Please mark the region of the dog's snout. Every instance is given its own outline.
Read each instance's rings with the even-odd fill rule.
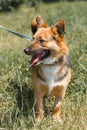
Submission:
[[[24,51],[27,55],[29,52],[29,48],[25,48],[27,49],[24,49]]]

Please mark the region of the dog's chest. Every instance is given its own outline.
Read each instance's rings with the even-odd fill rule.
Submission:
[[[62,86],[64,83],[65,82],[67,81],[63,80],[58,81],[59,74],[58,73],[60,69],[61,68],[57,65],[53,66],[48,67],[50,66],[46,66],[44,65],[42,66],[43,74],[45,81],[42,83],[47,86],[49,90],[49,93],[54,87],[58,86]]]
[[[42,68],[43,70],[43,74],[47,84],[49,85],[47,86],[53,86],[54,82],[55,83],[57,76],[57,72],[58,68],[54,66],[49,66],[51,67],[45,66],[47,67],[43,66]]]

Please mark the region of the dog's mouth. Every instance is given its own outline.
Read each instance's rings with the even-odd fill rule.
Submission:
[[[34,53],[30,61],[29,62],[30,67],[31,67],[38,64],[39,62],[45,58],[47,58],[50,54],[50,50],[42,50],[44,51],[40,51],[36,53]]]

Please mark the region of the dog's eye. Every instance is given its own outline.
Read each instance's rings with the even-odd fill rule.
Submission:
[[[43,39],[38,39],[38,41],[41,45],[44,41]]]

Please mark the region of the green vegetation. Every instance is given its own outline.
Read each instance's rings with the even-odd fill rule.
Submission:
[[[13,7],[17,8],[19,5],[23,3],[23,0],[0,0],[0,11],[7,11],[5,12],[11,11]]]
[[[50,118],[50,113],[52,110],[52,106],[53,102],[52,97],[45,97],[44,102],[45,110],[46,115],[42,122],[36,127],[34,122],[35,118],[35,111],[33,99],[33,93],[31,83],[31,68],[29,68],[28,63],[29,57],[25,55],[23,51],[30,43],[3,30],[0,30],[0,130],[86,130],[87,128],[87,89],[86,91],[87,83],[87,16],[86,18],[87,12],[87,2],[76,2],[70,3],[66,2],[48,3],[50,4],[41,3],[35,7],[30,7],[25,4],[16,9],[11,12],[7,13],[0,13],[0,24],[4,26],[27,35],[32,35],[30,27],[31,22],[34,17],[40,14],[50,26],[51,25],[60,19],[64,19],[66,22],[66,41],[70,49],[70,54],[72,66],[72,79],[67,90],[66,96],[64,101],[62,105],[62,109],[61,112],[64,120],[64,124],[56,123],[52,122]]]
[[[13,10],[13,9],[18,7],[22,4],[27,4],[31,7],[35,7],[36,6],[42,2],[48,3],[53,2],[59,2],[63,1],[61,2],[66,1],[74,2],[77,1],[87,1],[85,0],[0,0],[0,12],[8,12]]]

